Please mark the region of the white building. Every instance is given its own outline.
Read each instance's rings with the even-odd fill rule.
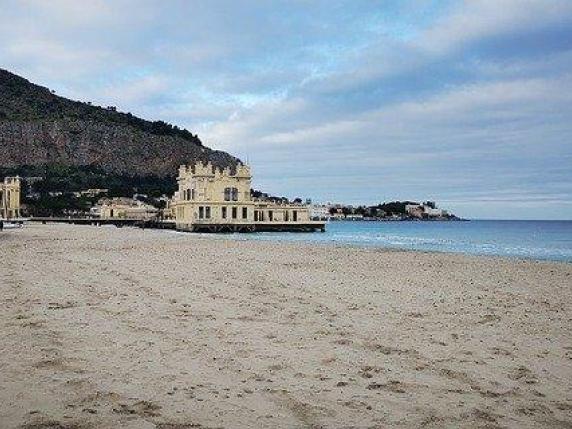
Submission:
[[[426,204],[409,204],[405,206],[405,210],[408,215],[417,217],[421,218],[422,217],[442,217],[447,216],[447,211],[442,209],[437,208]]]
[[[326,204],[314,204],[310,206],[310,216],[312,220],[328,220],[330,217],[330,206]]]
[[[432,208],[427,206],[423,206],[424,208],[424,212],[430,217],[442,217],[447,215],[447,211],[442,209],[436,208]]]

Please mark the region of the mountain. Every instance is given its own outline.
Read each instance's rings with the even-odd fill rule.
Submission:
[[[48,89],[34,84],[25,79],[0,68],[0,168],[15,170],[22,166],[44,166],[49,165],[97,168],[111,175],[126,177],[173,177],[177,172],[179,165],[199,160],[208,161],[222,167],[235,165],[239,160],[225,152],[212,150],[204,146],[198,137],[187,131],[161,121],[152,122],[136,117],[129,113],[117,112],[114,106],[104,107],[94,106],[89,103],[74,101],[58,96]]]

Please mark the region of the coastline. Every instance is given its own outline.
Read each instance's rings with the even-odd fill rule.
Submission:
[[[67,428],[96,428],[284,427],[569,427],[572,421],[572,392],[568,382],[572,369],[571,286],[572,267],[570,263],[330,244],[224,239],[154,230],[103,228],[62,225],[28,225],[23,230],[4,232],[0,252],[4,268],[0,274],[4,311],[0,316],[3,335],[0,363],[4,375],[0,381],[0,423],[7,428],[39,428],[55,422]]]
[[[330,224],[325,233],[303,234],[304,239],[298,240],[301,235],[288,233],[280,234],[269,233],[228,235],[224,234],[204,234],[208,239],[226,239],[240,241],[270,242],[307,244],[314,246],[335,246],[343,248],[355,247],[360,249],[381,250],[404,252],[436,253],[452,255],[460,255],[481,257],[504,258],[514,261],[544,261],[549,262],[572,263],[572,255],[567,249],[565,255],[552,248],[552,254],[542,254],[537,250],[528,255],[521,252],[503,252],[503,248],[497,248],[497,251],[484,251],[478,252],[474,247],[458,250],[451,250],[448,246],[429,248],[425,248],[412,242],[407,246],[386,241],[361,242],[353,241],[351,237],[340,235],[331,235],[332,225]],[[421,240],[437,241],[441,239],[450,239],[446,236],[441,235],[446,231],[433,231],[423,236],[424,229],[410,230],[401,236],[395,235],[398,240],[410,238],[415,235]],[[390,230],[380,231],[370,230],[368,231],[356,231],[356,234],[387,235],[395,234]],[[368,224],[372,222],[360,221],[337,221],[333,224],[359,225],[363,223]],[[429,225],[440,223],[447,225],[451,221],[439,222],[430,220]],[[474,225],[484,222],[496,223],[499,221],[485,221],[475,220]],[[553,221],[529,221],[534,222],[549,223]],[[497,237],[489,237],[491,241],[496,241]],[[412,224],[418,225],[419,221]],[[461,240],[467,240],[466,236]],[[565,232],[569,234],[572,230]]]
[[[564,260],[543,259],[510,255],[482,254],[475,254],[442,250],[429,250],[386,246],[368,245],[352,243],[340,243],[333,241],[329,242],[325,241],[321,242],[317,241],[294,241],[280,238],[265,240],[251,239],[247,237],[243,238],[232,237],[224,234],[208,233],[192,233],[180,231],[175,231],[161,230],[165,232],[184,235],[193,235],[192,239],[207,240],[226,240],[236,242],[271,243],[276,243],[282,246],[303,247],[322,248],[327,251],[330,248],[359,250],[378,253],[394,253],[436,255],[482,259],[500,260],[508,263],[513,262],[548,264],[565,264],[572,265],[572,261]]]

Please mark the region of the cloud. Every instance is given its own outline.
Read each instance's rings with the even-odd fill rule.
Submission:
[[[169,79],[164,76],[156,75],[151,75],[120,83],[112,84],[104,89],[103,95],[107,100],[126,102],[130,104],[140,104],[148,102],[155,97],[160,97],[170,86]]]
[[[505,0],[501,2],[493,0],[472,0],[462,2],[449,14],[440,19],[420,37],[417,44],[423,49],[434,52],[443,53],[455,49],[459,49],[471,43],[477,43],[492,38],[524,32],[531,32],[539,28],[544,28],[564,22],[569,21],[572,13],[572,3],[566,0],[554,0],[550,1],[538,0]]]

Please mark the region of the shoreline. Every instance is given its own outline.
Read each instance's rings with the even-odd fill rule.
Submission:
[[[127,427],[149,429],[228,428],[359,427],[498,428],[569,427],[572,422],[572,389],[568,382],[572,369],[571,264],[432,252],[247,240],[221,239],[132,228],[98,228],[69,225],[34,225],[0,236],[0,255],[4,269],[0,271],[2,350],[0,357],[0,427],[19,429],[58,427],[84,429]]]
[[[376,252],[417,253],[430,255],[435,254],[456,257],[501,259],[507,262],[530,262],[563,264],[572,265],[572,260],[548,259],[510,255],[486,254],[480,254],[465,252],[457,252],[446,250],[432,250],[407,248],[376,245],[371,245],[352,243],[351,242],[343,243],[333,241],[319,241],[291,240],[278,237],[271,239],[264,239],[248,238],[252,234],[270,234],[266,232],[250,233],[214,233],[179,231],[166,229],[154,228],[144,228],[129,226],[118,228],[112,225],[94,226],[96,225],[80,225],[54,222],[48,225],[55,225],[76,227],[83,228],[108,228],[119,232],[125,229],[131,229],[178,235],[189,237],[191,241],[196,239],[205,240],[226,240],[232,242],[277,243],[284,245],[316,247],[344,249],[352,249]],[[289,232],[285,234],[302,234],[298,232]],[[319,232],[307,233],[310,234],[323,234]]]
[[[539,261],[566,263],[572,264],[572,255],[555,254],[546,256],[534,255],[527,255],[516,252],[510,253],[511,247],[506,248],[503,254],[501,250],[497,252],[493,251],[458,250],[427,248],[417,248],[413,245],[407,246],[398,244],[384,243],[360,243],[350,239],[346,241],[333,238],[329,240],[312,239],[321,236],[325,233],[282,232],[231,233],[223,232],[218,233],[194,232],[194,236],[204,236],[215,240],[224,239],[240,241],[292,243],[306,244],[316,246],[327,246],[354,247],[364,249],[384,249],[390,251],[433,253],[498,258],[506,258],[510,260]],[[572,222],[572,221],[532,220],[501,220],[507,222]],[[146,229],[187,234],[190,232],[164,228],[155,228],[151,227]],[[332,224],[349,223],[359,224],[372,222],[352,221],[333,221]],[[299,234],[306,235],[308,240],[291,239]],[[53,222],[52,225],[80,225],[66,222]],[[500,222],[497,220],[472,220],[476,222]],[[426,221],[430,224],[443,223],[438,221]],[[473,243],[478,247],[489,243]],[[135,227],[126,224],[123,228]],[[410,237],[402,237],[406,240]],[[112,225],[100,225],[105,226],[109,227]]]
[[[143,228],[130,226],[126,226],[119,228],[112,225],[104,225],[100,226],[90,225],[80,225],[54,222],[48,225],[66,226],[84,228],[108,228],[119,232],[125,229],[131,229],[178,235],[189,237],[191,241],[196,239],[207,240],[220,240],[234,242],[277,243],[284,245],[302,246],[344,249],[352,249],[376,252],[418,253],[430,255],[435,254],[456,257],[501,259],[507,262],[527,262],[550,263],[572,265],[572,260],[529,257],[515,255],[481,254],[460,251],[417,249],[393,246],[374,245],[360,244],[348,242],[342,243],[334,241],[320,241],[290,240],[282,237],[278,237],[271,239],[263,239],[249,238],[248,235],[253,234],[269,234],[265,232],[251,233],[213,233],[178,231],[174,230],[157,228]],[[283,233],[286,234],[301,234],[297,232]],[[40,225],[32,223],[23,227],[25,228],[31,225]],[[318,232],[308,234],[323,234]]]
[[[279,237],[272,239],[263,239],[249,238],[247,234],[237,233],[193,233],[182,231],[156,229],[159,231],[169,233],[186,235],[190,234],[195,238],[217,240],[226,240],[240,242],[279,243],[282,245],[295,245],[330,248],[331,247],[343,249],[348,248],[375,251],[399,252],[408,253],[437,254],[455,256],[462,256],[472,258],[479,258],[506,259],[507,261],[538,262],[565,264],[572,264],[572,260],[541,258],[518,256],[514,255],[480,254],[465,252],[457,252],[446,250],[435,250],[417,249],[377,245],[371,245],[352,243],[351,242],[343,243],[333,241],[319,241],[291,240]],[[321,234],[318,231],[311,234]],[[252,233],[255,234],[267,234],[265,233]],[[299,234],[297,233],[285,233],[288,234]]]

